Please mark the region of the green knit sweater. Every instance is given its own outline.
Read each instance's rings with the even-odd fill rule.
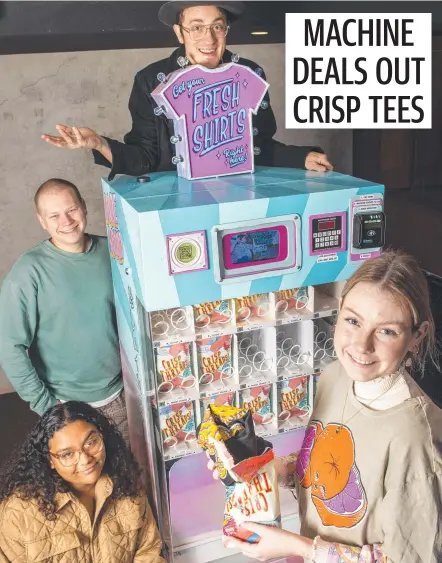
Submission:
[[[0,362],[8,378],[22,399],[29,402],[32,409],[41,414],[60,399],[93,402],[104,400],[122,387],[121,366],[119,354],[110,262],[106,238],[92,235],[90,248],[84,253],[71,253],[58,249],[47,240],[41,243],[21,256],[5,279],[0,294]]]

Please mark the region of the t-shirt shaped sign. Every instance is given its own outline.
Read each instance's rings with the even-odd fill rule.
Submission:
[[[168,118],[174,120],[175,137],[171,141],[176,143],[176,162],[179,175],[189,180],[233,174],[254,172],[254,161],[252,119],[252,112],[256,113],[269,86],[264,80],[249,68],[235,63],[223,64],[214,70],[197,65],[173,72],[152,93],[152,97]]]

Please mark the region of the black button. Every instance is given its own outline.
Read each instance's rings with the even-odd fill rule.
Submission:
[[[137,182],[142,183],[147,183],[151,181],[151,178],[148,176],[141,176],[137,178]]]

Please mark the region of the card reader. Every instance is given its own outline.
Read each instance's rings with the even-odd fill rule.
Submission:
[[[382,212],[368,212],[366,213],[355,213],[353,220],[353,247],[359,249],[377,248],[385,246],[385,214]]]

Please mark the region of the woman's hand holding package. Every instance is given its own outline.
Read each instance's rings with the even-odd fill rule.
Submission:
[[[308,560],[312,559],[313,551],[313,542],[309,539],[275,527],[267,526],[249,522],[245,522],[241,524],[241,528],[245,529],[257,534],[260,538],[259,543],[253,544],[241,541],[231,537],[224,536],[224,543],[226,547],[239,550],[245,555],[256,559],[260,561],[267,561],[272,559],[292,556],[296,555],[304,558]]]
[[[239,526],[244,520],[257,522],[270,526],[280,527],[280,512],[279,495],[272,444],[255,434],[252,415],[249,409],[210,404],[205,412],[203,420],[197,431],[199,446],[208,452],[210,459],[208,467],[218,479],[224,483],[226,494],[223,525],[223,534],[251,543],[259,542],[260,537]]]
[[[207,467],[212,473],[213,478],[216,480],[220,480],[220,476],[216,466],[216,464],[210,457],[209,453],[206,450],[206,455],[208,459]]]

